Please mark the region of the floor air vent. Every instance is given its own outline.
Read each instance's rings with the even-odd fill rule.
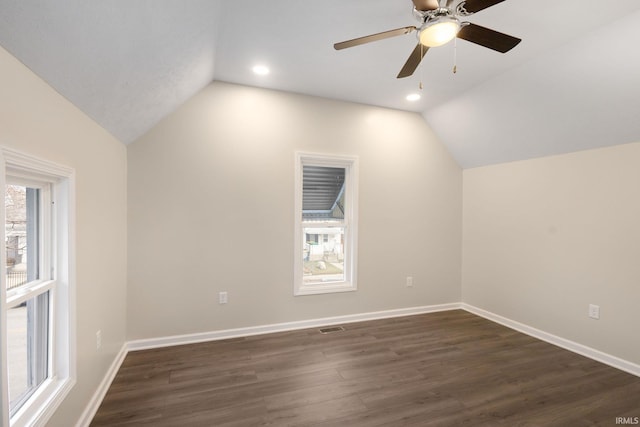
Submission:
[[[325,334],[340,332],[344,331],[345,330],[344,328],[340,326],[335,326],[337,327],[328,327],[319,329],[320,333]]]

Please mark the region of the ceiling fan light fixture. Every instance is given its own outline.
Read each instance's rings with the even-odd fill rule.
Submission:
[[[460,29],[460,22],[454,17],[441,17],[436,20],[427,23],[420,29],[418,37],[421,44],[428,47],[436,47],[444,45],[456,37],[457,34]]]

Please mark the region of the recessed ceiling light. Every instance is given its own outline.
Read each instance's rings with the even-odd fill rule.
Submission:
[[[258,75],[265,75],[269,74],[270,71],[269,68],[263,65],[257,65],[252,68],[253,72]]]
[[[409,101],[413,102],[417,101],[421,99],[421,95],[417,93],[413,93],[408,95],[407,94],[406,99]]]

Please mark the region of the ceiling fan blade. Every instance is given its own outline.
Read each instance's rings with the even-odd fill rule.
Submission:
[[[484,9],[488,8],[506,0],[466,0],[463,4],[465,10],[470,13],[475,13]]]
[[[416,9],[421,11],[434,10],[439,8],[439,4],[438,0],[413,0],[414,5]]]
[[[406,34],[407,34],[417,29],[414,25],[400,28],[383,32],[370,35],[358,38],[337,43],[334,44],[334,49],[339,50],[360,45],[384,39]]]
[[[404,78],[412,75],[417,68],[429,48],[425,46],[420,43],[418,43],[416,47],[413,51],[409,57],[401,70],[396,78]]]
[[[502,53],[509,51],[522,41],[521,39],[505,34],[471,23],[464,23],[462,27],[459,31],[457,37]]]

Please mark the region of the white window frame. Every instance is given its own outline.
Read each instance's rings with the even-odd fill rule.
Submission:
[[[5,184],[11,184],[39,190],[38,195],[38,203],[37,250],[38,278],[17,288],[7,291],[5,311],[38,297],[43,294],[48,293],[48,309],[54,305],[57,284],[53,277],[52,251],[53,237],[52,219],[53,215],[52,202],[52,184],[48,181],[35,180],[30,177],[25,178],[23,173],[17,173],[6,177]],[[55,354],[51,322],[51,310],[47,309],[47,317],[46,356]],[[46,358],[47,373],[51,371],[53,363],[51,356]],[[22,397],[22,401],[26,402],[33,396],[29,395]],[[41,387],[37,386],[34,391]]]
[[[52,209],[42,209],[44,221],[51,222],[51,246],[46,245],[42,249],[46,268],[44,280],[40,280],[33,287],[34,291],[50,290],[49,298],[52,299],[50,317],[50,351],[48,376],[35,392],[16,413],[10,416],[9,405],[7,369],[7,346],[6,317],[7,307],[23,299],[28,299],[30,294],[7,293],[4,281],[6,276],[6,250],[0,251],[0,275],[2,282],[0,289],[0,399],[1,408],[0,427],[44,426],[71,390],[76,381],[75,299],[75,173],[73,169],[34,157],[9,148],[0,146],[0,187],[4,193],[8,177],[50,184]],[[0,221],[4,224],[6,212],[3,203],[0,209]],[[5,230],[4,225],[0,229],[0,237],[4,240]]]
[[[295,194],[294,203],[295,207],[294,218],[294,293],[295,296],[357,291],[357,234],[358,179],[358,158],[354,156],[334,155],[299,152],[295,152]],[[344,253],[344,280],[324,283],[303,283],[303,231],[305,224],[302,218],[303,180],[303,165],[345,168],[345,192],[344,209],[345,213],[343,222],[345,229],[344,240],[345,244]]]

